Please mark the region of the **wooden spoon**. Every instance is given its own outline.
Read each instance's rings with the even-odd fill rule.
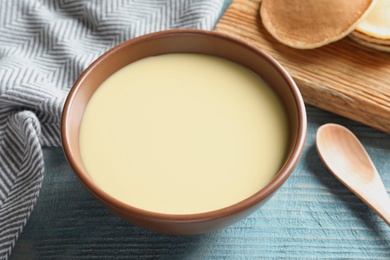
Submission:
[[[390,226],[390,200],[382,181],[375,167],[366,151],[355,135],[350,131],[344,127],[336,124],[325,124],[318,129],[316,138],[317,150],[322,160],[330,171],[346,186],[369,206]]]

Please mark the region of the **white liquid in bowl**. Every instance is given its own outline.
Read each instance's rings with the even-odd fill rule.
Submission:
[[[252,195],[269,183],[281,167],[286,155],[288,139],[288,127],[285,112],[275,93],[255,74],[242,66],[223,59],[205,55],[180,53],[162,55],[143,59],[127,66],[114,74],[101,85],[88,103],[82,122],[80,133],[80,147],[83,163],[89,175],[100,188],[117,199],[135,207],[161,213],[184,214],[206,212],[232,205]]]

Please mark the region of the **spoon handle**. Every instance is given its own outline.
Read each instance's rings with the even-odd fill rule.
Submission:
[[[369,206],[390,226],[390,199],[381,179],[379,175],[380,174],[376,174],[374,178],[370,184],[364,188],[360,187],[359,191],[355,191],[354,187],[350,187],[355,193],[357,195]]]

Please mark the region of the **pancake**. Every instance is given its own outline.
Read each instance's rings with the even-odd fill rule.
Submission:
[[[357,25],[368,13],[373,7],[377,0],[283,0],[263,0],[261,5],[260,12],[262,22],[267,31],[275,38],[282,43],[291,47],[301,49],[310,49],[322,46],[338,40],[344,37],[354,30]]]
[[[362,45],[370,48],[373,49],[386,52],[390,52],[390,41],[385,43],[386,44],[375,42],[370,40],[370,41],[365,40],[365,38],[357,37],[355,32],[354,32],[349,35],[351,39]],[[365,36],[366,38],[368,37],[366,36]]]
[[[372,38],[375,42],[379,43],[375,39],[385,40],[390,43],[390,0],[378,0],[374,7],[365,18],[360,21],[357,25],[355,30]],[[368,38],[369,42],[372,39]]]
[[[369,42],[374,44],[385,45],[389,45],[390,47],[390,38],[388,39],[378,38],[371,36],[370,36],[355,29],[353,32],[351,32],[350,36],[352,36],[352,38],[357,38],[363,41]],[[390,16],[390,13],[389,14]]]

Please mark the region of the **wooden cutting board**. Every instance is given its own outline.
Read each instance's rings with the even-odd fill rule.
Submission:
[[[215,31],[222,32],[237,37],[253,44],[267,52],[283,65],[296,82],[306,103],[357,121],[385,132],[390,133],[390,53],[376,51],[360,45],[348,37],[334,43],[312,50],[300,50],[291,48],[281,44],[268,33],[263,26],[259,14],[260,0],[233,0],[223,16],[215,27]]]

